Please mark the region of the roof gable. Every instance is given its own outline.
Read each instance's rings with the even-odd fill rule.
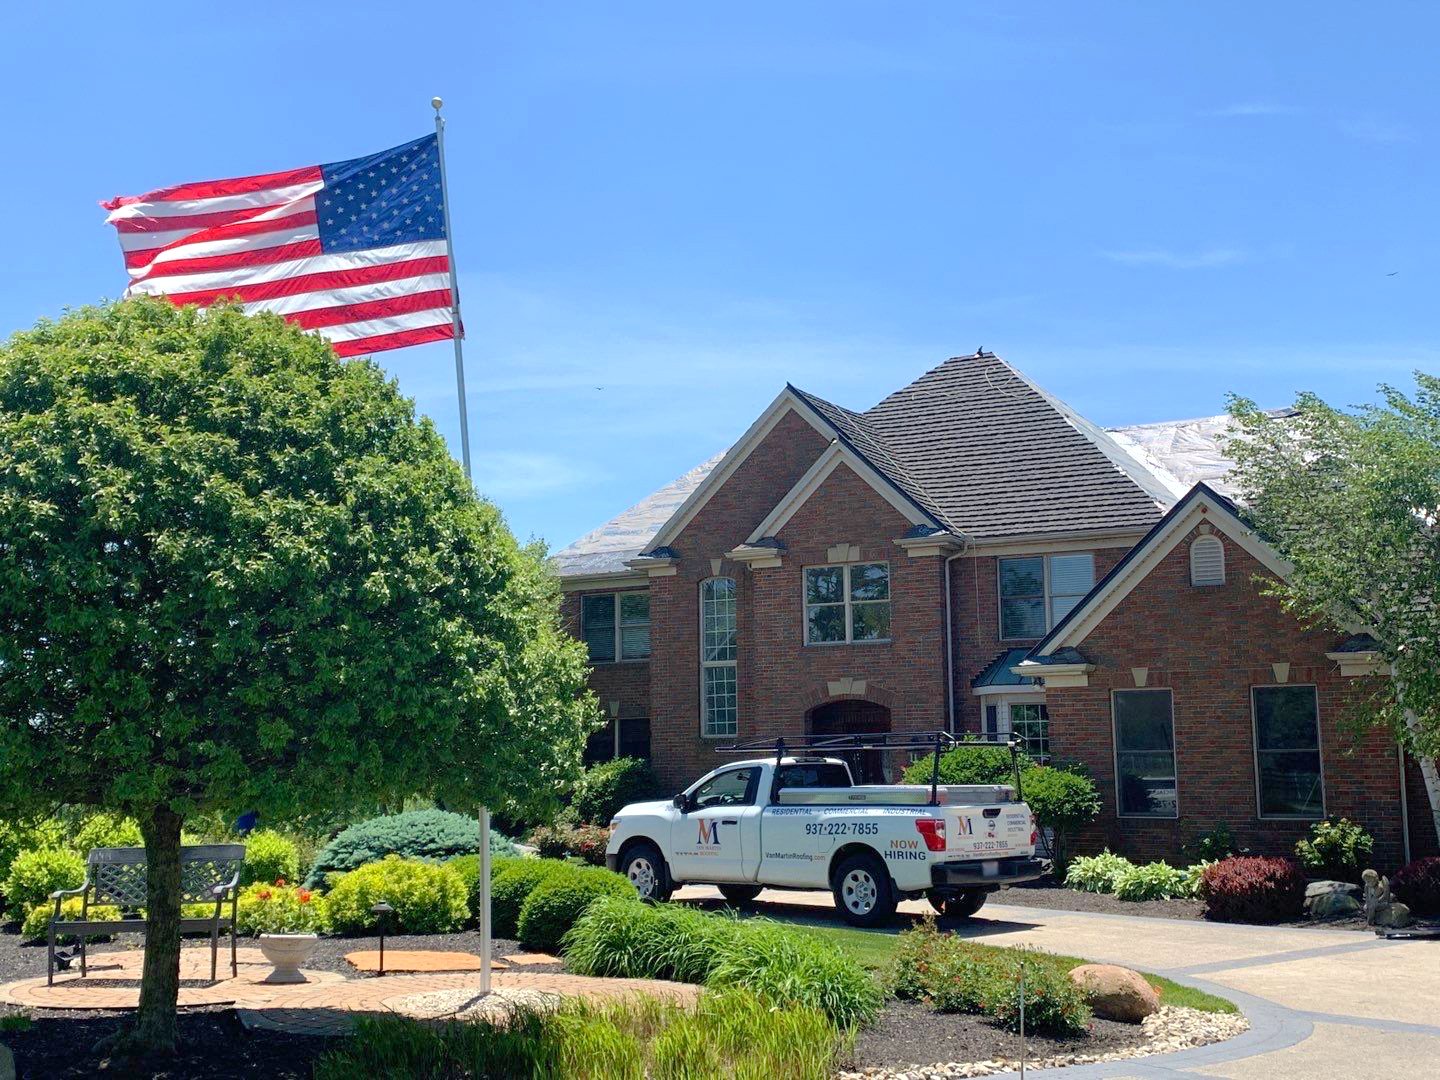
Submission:
[[[1195,485],[1057,625],[1029,653],[1025,664],[1044,662],[1061,651],[1077,647],[1148,575],[1200,522],[1208,522],[1280,578],[1288,577],[1291,566],[1242,519],[1233,503],[1202,483]]]

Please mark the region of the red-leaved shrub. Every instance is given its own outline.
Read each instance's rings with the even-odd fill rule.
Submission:
[[[1304,873],[1298,863],[1287,857],[1229,857],[1207,867],[1203,874],[1201,894],[1205,901],[1205,917],[1219,921],[1261,923],[1271,923],[1299,917],[1303,913],[1306,885]]]
[[[1394,896],[1409,906],[1414,913],[1424,915],[1440,915],[1440,856],[1430,856],[1415,860],[1405,865],[1391,877],[1390,882]]]

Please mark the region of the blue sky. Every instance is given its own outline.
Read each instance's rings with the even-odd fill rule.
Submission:
[[[1132,423],[1217,413],[1232,389],[1277,406],[1306,388],[1342,405],[1372,399],[1375,384],[1440,369],[1440,211],[1437,207],[1440,6],[1420,3],[852,3],[435,3],[310,3],[188,10],[182,20],[111,4],[37,5],[0,16],[7,256],[0,265],[0,334],[122,291],[122,260],[96,200],[168,184],[346,159],[420,136],[430,129],[429,97],[445,96],[453,215],[466,321],[471,423],[478,486],[504,509],[516,532],[562,545],[732,442],[787,381],[860,409],[949,356],[988,347],[1100,424]],[[378,357],[459,449],[451,350],[436,344]]]

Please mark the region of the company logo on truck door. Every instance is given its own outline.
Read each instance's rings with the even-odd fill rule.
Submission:
[[[709,820],[701,819],[698,823],[698,836],[697,841],[702,847],[711,846],[720,846],[722,842],[720,838],[719,827],[723,822],[713,819]]]

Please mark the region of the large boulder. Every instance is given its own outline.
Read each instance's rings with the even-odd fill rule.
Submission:
[[[1138,1023],[1161,1008],[1158,992],[1137,972],[1120,966],[1101,964],[1085,964],[1070,970],[1069,977],[1084,993],[1095,1015],[1101,1018],[1130,1023]]]
[[[1349,915],[1362,911],[1364,907],[1359,900],[1345,892],[1336,891],[1320,894],[1307,901],[1307,907],[1311,917],[1319,919],[1335,918]]]
[[[1360,887],[1353,883],[1331,880],[1319,880],[1310,882],[1306,885],[1305,900],[1305,907],[1307,911],[1312,909],[1315,902],[1321,898],[1337,894],[1347,895],[1358,899],[1360,894]]]

